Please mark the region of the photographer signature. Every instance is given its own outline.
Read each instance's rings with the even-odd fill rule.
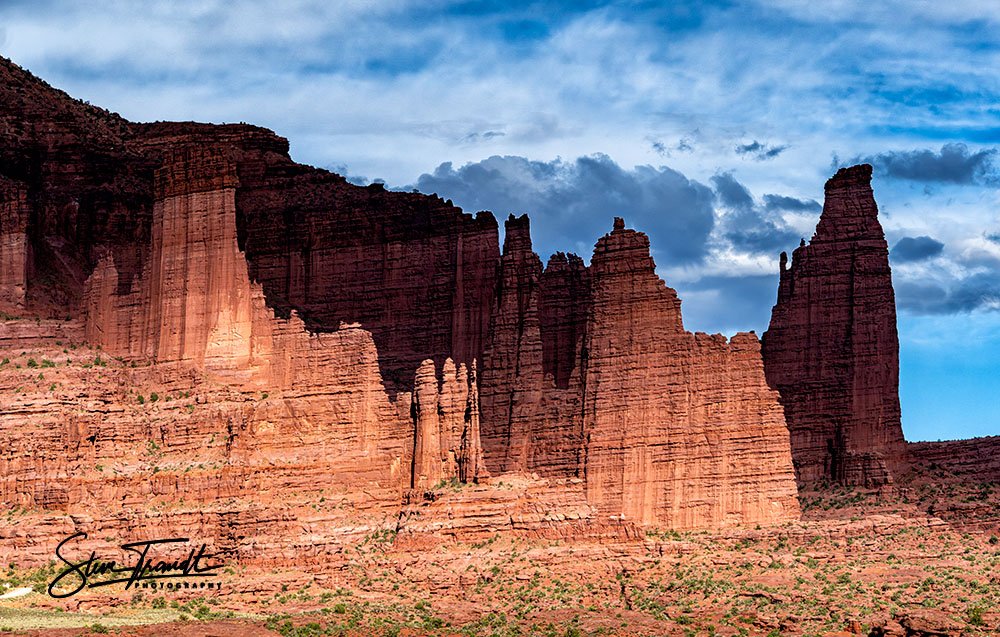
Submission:
[[[189,538],[175,538],[151,540],[122,544],[121,548],[137,555],[139,559],[133,564],[120,564],[116,561],[99,559],[96,553],[92,551],[88,559],[77,562],[72,561],[63,554],[64,547],[70,542],[87,538],[87,533],[79,532],[61,541],[55,551],[56,557],[69,567],[57,574],[48,587],[48,594],[55,598],[63,598],[71,596],[86,588],[95,588],[124,582],[126,590],[139,581],[199,577],[213,577],[217,575],[214,571],[223,567],[223,563],[211,564],[205,563],[218,556],[206,552],[206,545],[202,544],[196,551],[193,547],[184,560],[155,560],[149,556],[151,547],[189,542]],[[110,579],[94,579],[102,576],[111,576]],[[64,590],[57,590],[62,583]],[[113,576],[127,574],[121,577]]]

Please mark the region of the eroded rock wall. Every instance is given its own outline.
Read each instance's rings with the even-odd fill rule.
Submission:
[[[45,384],[35,378],[30,396],[3,413],[0,500],[29,508],[38,531],[38,511],[51,512],[51,527],[20,545],[37,547],[76,523],[66,519],[122,501],[122,513],[88,520],[99,531],[138,529],[208,535],[265,563],[295,562],[281,542],[333,551],[336,538],[389,521],[404,502],[444,481],[476,482],[501,472],[539,473],[548,502],[513,498],[532,511],[531,525],[559,526],[566,512],[535,513],[571,502],[575,520],[632,529],[636,523],[681,529],[784,521],[797,515],[787,439],[773,393],[764,385],[756,337],[744,334],[729,340],[684,332],[677,296],[656,275],[646,238],[621,224],[599,241],[590,269],[575,255],[555,254],[545,267],[531,248],[527,217],[510,217],[502,257],[492,214],[468,215],[438,197],[354,186],[338,175],[292,163],[286,140],[257,126],[181,123],[134,124],[72,100],[6,63],[2,67],[5,148],[0,149],[0,287],[9,303],[28,312],[84,317],[83,336],[93,346],[80,370]],[[60,368],[81,362],[51,338],[45,351]],[[2,378],[13,389],[30,379],[14,369]],[[462,519],[451,526],[483,532],[482,521]],[[335,494],[336,510],[321,505]]]
[[[275,437],[270,444],[292,448],[317,434],[340,449],[339,461],[352,456],[363,466],[375,462],[402,483],[410,435],[408,422],[398,414],[385,392],[378,365],[378,353],[370,333],[356,326],[345,325],[334,333],[310,334],[294,312],[286,319],[276,317],[266,305],[261,287],[249,280],[247,263],[237,244],[235,217],[236,170],[228,155],[218,150],[185,147],[167,157],[155,176],[157,186],[150,258],[128,293],[118,294],[117,273],[112,255],[105,257],[87,282],[84,298],[87,310],[86,338],[113,356],[180,369],[193,369],[219,383],[242,390],[283,391],[288,412],[283,427],[288,437]]]
[[[906,449],[901,428],[898,389],[898,342],[895,307],[887,247],[871,185],[872,167],[863,165],[842,169],[826,183],[824,210],[812,240],[793,251],[790,267],[782,253],[780,285],[768,330],[763,338],[763,353],[768,382],[779,391],[789,429],[798,479],[804,482],[829,480],[848,485],[878,486],[889,483],[906,466]]]
[[[915,442],[907,444],[907,451],[912,462],[927,472],[933,472],[942,469],[971,482],[1000,482],[1000,435],[962,440],[927,442]]]
[[[442,482],[478,482],[490,476],[485,466],[480,438],[480,419],[475,361],[470,371],[463,363],[457,369],[451,358],[445,361],[439,383],[433,360],[428,359],[418,367],[412,399],[411,410],[415,432],[412,471],[410,486],[418,491],[439,487]]]
[[[266,152],[259,160],[248,156],[239,161],[241,187],[236,196],[241,245],[249,261],[251,278],[261,283],[269,303],[281,316],[295,308],[313,330],[335,329],[340,322],[359,322],[372,333],[380,353],[380,366],[389,392],[412,389],[413,375],[422,361],[431,357],[439,367],[449,357],[458,365],[481,358],[492,309],[492,296],[499,254],[497,224],[491,213],[468,214],[435,196],[387,191],[379,184],[364,188],[348,184],[343,177],[317,170],[306,171],[282,156]]]
[[[506,221],[504,250],[500,261],[494,315],[484,359],[481,393],[486,461],[493,472],[525,471],[554,476],[578,476],[581,470],[582,438],[582,351],[589,309],[589,284],[587,269],[576,255],[554,255],[545,270],[531,246],[528,216],[512,216]]]
[[[409,391],[418,364],[429,356],[440,366],[447,357],[467,365],[481,356],[489,319],[498,248],[496,223],[490,212],[471,216],[437,197],[354,186],[338,175],[292,162],[286,140],[268,130],[250,125],[216,125],[166,122],[136,124],[56,90],[9,61],[0,58],[0,303],[12,313],[82,318],[83,284],[104,256],[113,256],[119,293],[128,293],[147,260],[154,227],[154,174],[179,148],[212,148],[226,152],[238,178],[235,194],[237,239],[246,256],[251,279],[262,284],[267,305],[286,319],[294,309],[312,331],[335,331],[342,322],[363,324],[373,335],[380,353],[379,366],[389,392]]]
[[[752,334],[737,334],[729,342],[723,337],[684,331],[677,294],[656,275],[646,235],[625,228],[621,219],[615,219],[615,229],[598,241],[590,268],[592,305],[586,340],[587,360],[584,398],[585,476],[589,501],[598,505],[603,513],[647,524],[678,528],[722,527],[796,519],[798,508],[788,436],[776,394],[765,383],[757,338]]]
[[[574,255],[554,255],[545,271],[531,249],[526,217],[507,220],[505,246],[498,277],[496,314],[484,363],[482,388],[486,458],[491,469],[584,478],[588,500],[604,515],[645,524],[677,528],[714,527],[794,519],[798,514],[788,435],[777,394],[766,385],[757,338],[741,333],[728,342],[724,337],[685,332],[677,296],[656,274],[646,235],[630,230],[617,218],[614,230],[598,242],[589,269]]]
[[[12,313],[22,311],[25,305],[29,266],[31,262],[27,232],[30,209],[27,199],[27,189],[25,184],[0,176],[0,311]]]

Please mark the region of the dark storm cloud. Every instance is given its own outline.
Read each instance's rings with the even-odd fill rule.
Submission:
[[[1000,304],[1000,272],[990,271],[973,275],[956,281],[946,286],[935,283],[916,282],[906,281],[894,284],[898,308],[917,314],[948,314],[965,313],[977,310],[991,309],[996,310]]]
[[[533,161],[521,156],[496,156],[456,168],[449,161],[440,165],[432,173],[421,175],[414,186],[422,192],[439,194],[467,210],[491,210],[501,219],[509,213],[529,213],[536,250],[544,259],[555,250],[579,251],[589,260],[591,247],[598,238],[610,230],[612,217],[624,216],[628,225],[649,234],[660,265],[694,263],[702,260],[707,250],[706,242],[714,224],[714,194],[710,188],[667,167],[638,166],[630,170],[624,169],[606,155],[597,154],[573,160]]]
[[[737,250],[755,253],[768,253],[792,246],[799,237],[785,222],[778,213],[778,208],[757,205],[748,189],[734,177],[732,173],[720,173],[711,178],[720,202],[729,212],[720,221],[724,236]]]
[[[736,153],[742,156],[748,156],[756,160],[761,161],[775,158],[787,149],[788,145],[772,146],[755,140],[750,143],[738,145],[735,148]]]
[[[901,239],[894,245],[890,251],[890,257],[895,262],[912,262],[927,259],[939,255],[943,251],[944,245],[943,243],[927,236],[920,236],[916,237],[905,237]]]
[[[820,212],[823,206],[818,202],[812,199],[804,200],[786,196],[770,194],[765,194],[763,197],[765,209],[769,211],[782,210],[793,212]]]
[[[732,173],[721,173],[712,177],[711,180],[723,206],[735,209],[745,209],[753,206],[753,199],[749,191],[745,186],[735,179]]]
[[[921,182],[990,185],[997,184],[997,175],[994,160],[996,149],[988,149],[972,152],[965,143],[950,143],[942,146],[938,152],[927,149],[904,151],[890,151],[860,160],[873,165],[878,173],[887,177]]]
[[[682,302],[682,311],[686,327],[704,331],[730,333],[737,330],[754,330],[760,335],[769,324],[771,307],[775,303],[778,284],[778,268],[776,259],[774,274],[739,276],[706,276],[694,282],[676,286]]]

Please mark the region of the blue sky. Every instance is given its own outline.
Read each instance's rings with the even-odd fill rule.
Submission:
[[[890,246],[900,319],[904,429],[909,440],[1000,434],[1000,93],[1000,6],[977,1],[861,0],[737,2],[568,2],[289,0],[284,2],[0,0],[0,52],[62,89],[135,120],[247,121],[266,126],[288,137],[296,160],[337,170],[360,184],[380,178],[393,187],[433,191],[467,208],[531,214],[536,247],[544,260],[553,250],[574,250],[586,258],[616,214],[650,235],[660,275],[682,295],[687,328],[708,331],[764,330],[774,301],[778,252],[811,235],[819,213],[823,182],[839,166],[864,160],[876,165],[875,193]]]

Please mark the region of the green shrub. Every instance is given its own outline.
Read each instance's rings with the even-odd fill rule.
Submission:
[[[967,611],[968,624],[976,626],[982,626],[986,624],[983,617],[983,608],[980,606],[972,606]]]

